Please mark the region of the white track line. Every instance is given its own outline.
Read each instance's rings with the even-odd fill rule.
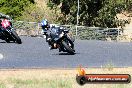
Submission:
[[[3,59],[3,56],[0,52],[0,59]]]

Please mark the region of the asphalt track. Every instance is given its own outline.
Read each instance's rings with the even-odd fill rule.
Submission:
[[[45,39],[36,37],[27,37],[21,36],[23,43],[19,45],[20,44],[10,43],[6,43],[2,40],[0,40],[0,68],[75,68],[81,65],[84,67],[97,67],[106,66],[107,64],[111,64],[116,67],[121,67],[132,66],[132,43],[113,42],[100,41],[90,40],[76,40],[75,43],[76,54],[74,55],[69,55],[66,53],[62,53],[64,52],[59,53],[58,50],[50,50],[48,49],[48,45],[45,41]]]

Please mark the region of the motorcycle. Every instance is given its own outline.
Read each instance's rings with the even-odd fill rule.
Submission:
[[[50,34],[51,38],[51,41],[54,49],[59,49],[59,52],[63,51],[64,52],[68,52],[68,53],[73,55],[74,53],[75,55],[74,44],[73,42],[75,41],[71,41],[73,40],[68,36],[69,30],[64,28],[65,27],[55,27],[50,29],[52,30]],[[54,46],[55,45],[57,46]]]
[[[6,41],[7,43],[11,43],[9,42],[13,41],[19,44],[22,44],[22,42],[20,38],[13,27],[12,28],[11,22],[8,21],[10,20],[5,19],[1,21],[0,26],[0,37],[1,39]]]

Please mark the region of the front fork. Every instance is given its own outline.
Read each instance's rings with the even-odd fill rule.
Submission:
[[[57,42],[58,47],[59,45],[58,49],[59,47],[59,52],[64,51],[62,52],[67,52],[64,48],[62,44],[63,43],[61,42],[66,40],[64,38],[67,36],[62,36],[64,37],[60,38]]]

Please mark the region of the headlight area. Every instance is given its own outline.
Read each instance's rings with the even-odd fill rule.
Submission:
[[[63,37],[64,33],[63,31],[59,36],[59,38]]]

